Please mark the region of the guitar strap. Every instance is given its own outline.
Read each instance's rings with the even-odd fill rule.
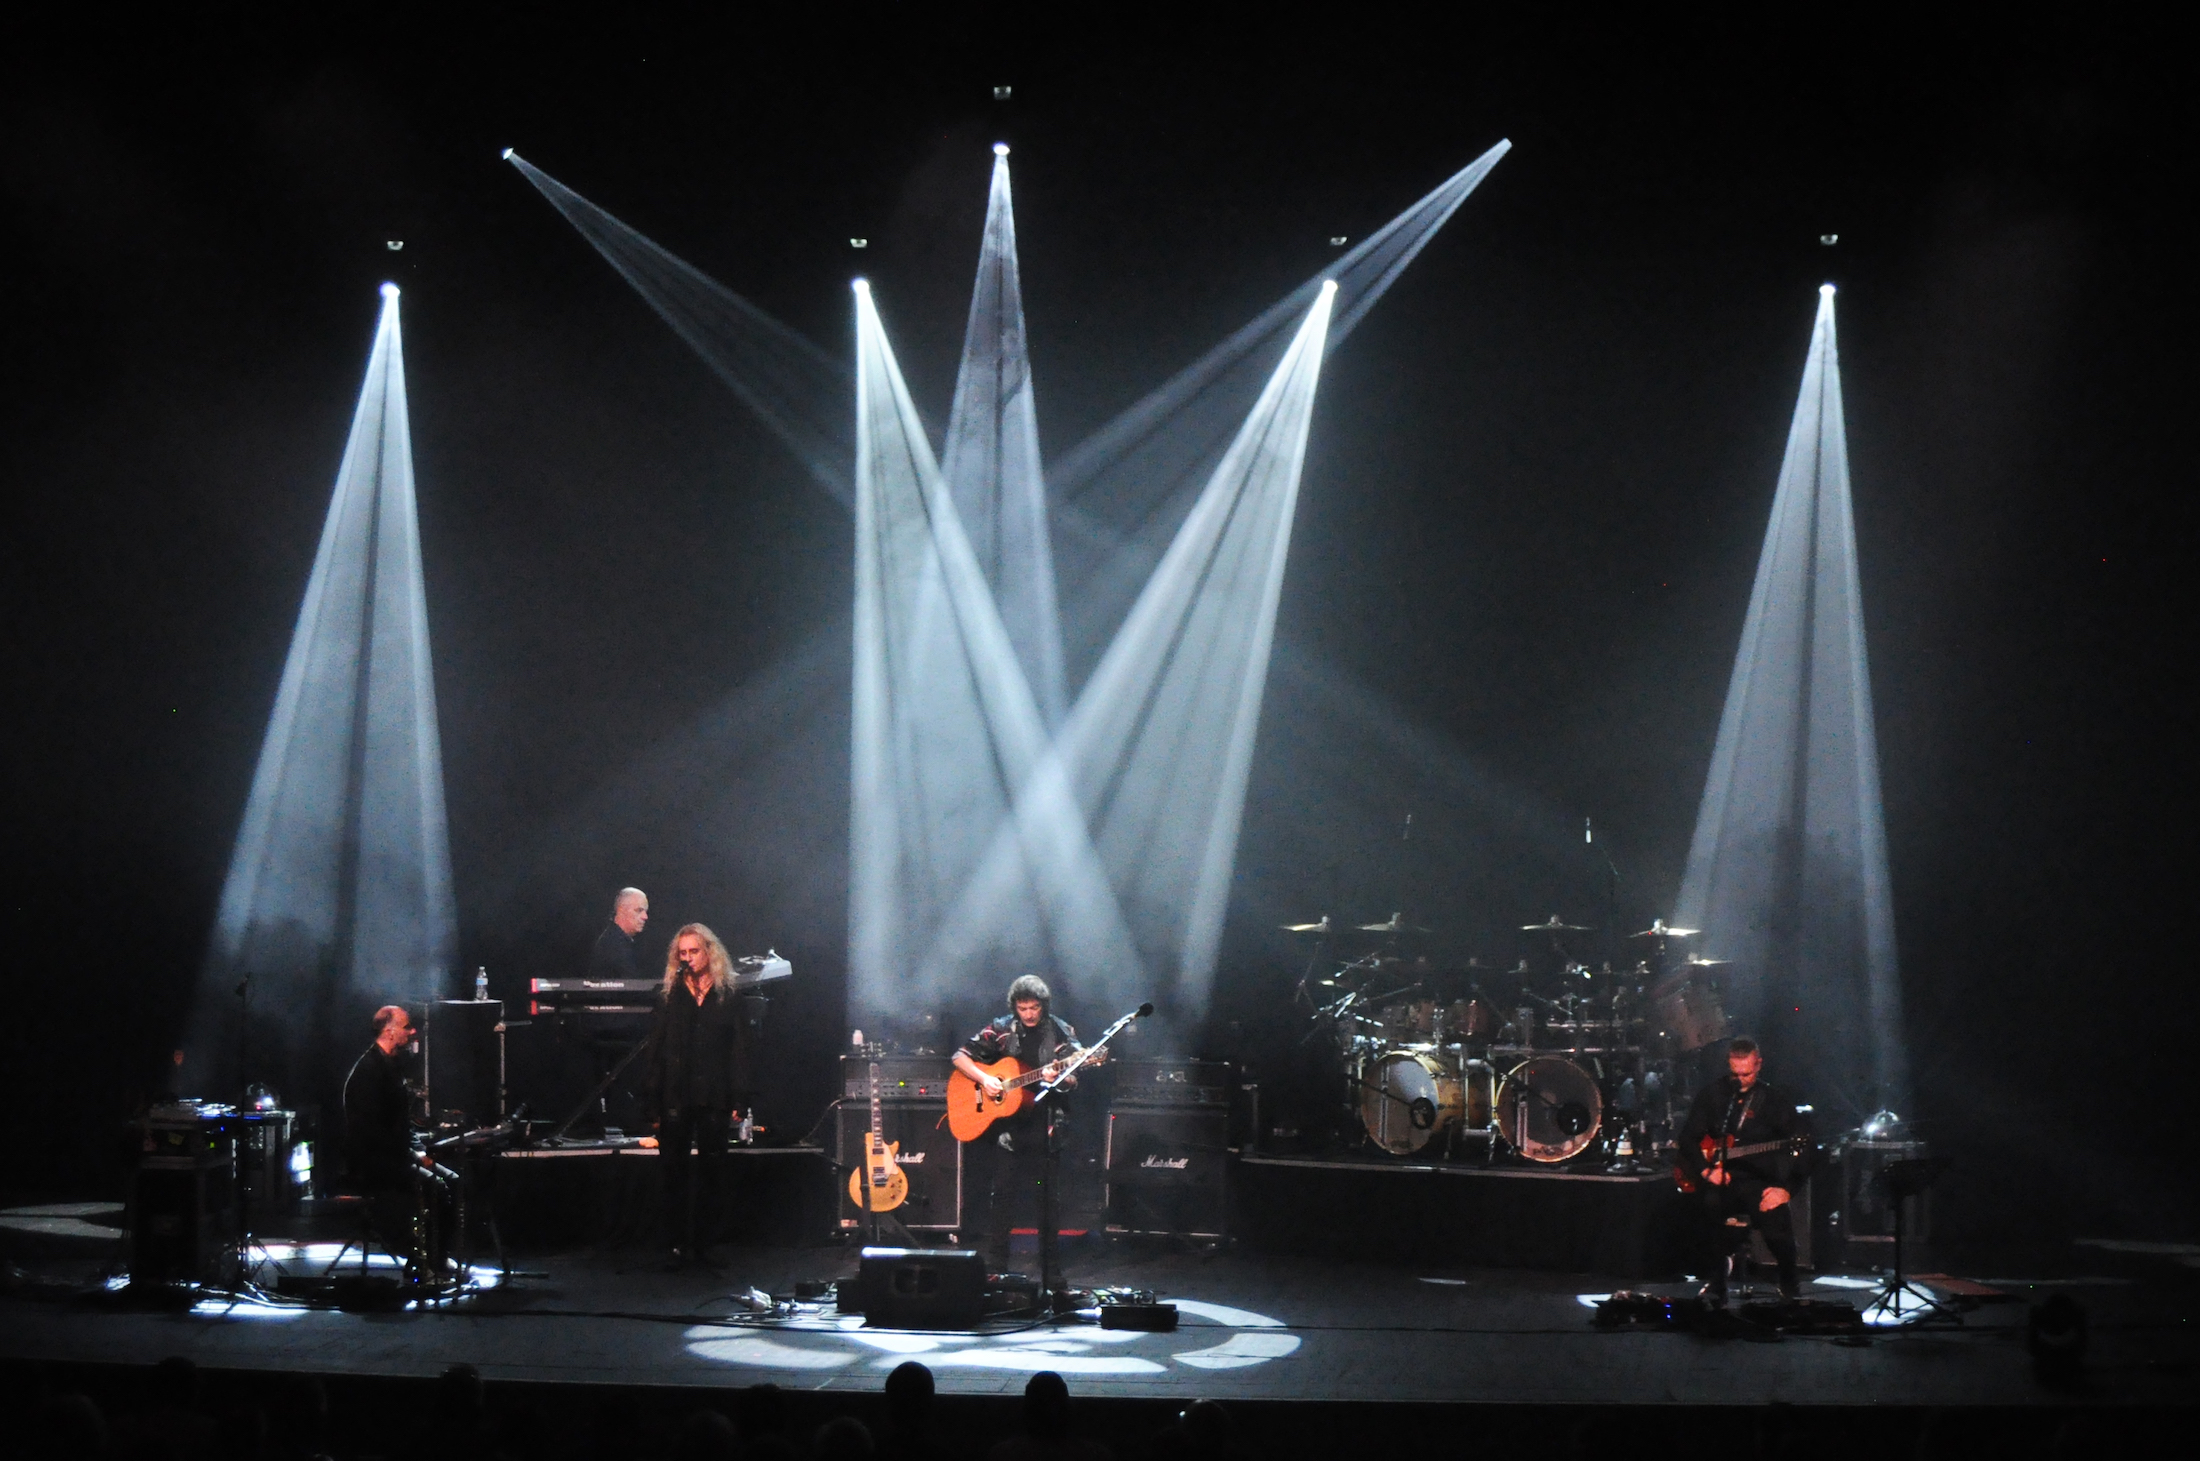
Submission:
[[[1736,1098],[1730,1102],[1726,1115],[1721,1124],[1720,1134],[1727,1145],[1735,1144],[1752,1108],[1756,1094],[1761,1087],[1753,1087],[1746,1093],[1737,1092]]]

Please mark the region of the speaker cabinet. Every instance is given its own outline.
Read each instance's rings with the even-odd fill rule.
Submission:
[[[892,1248],[879,1247],[862,1250],[857,1286],[867,1327],[922,1330],[973,1330],[984,1318],[984,1256],[977,1251]]]
[[[140,1163],[132,1186],[130,1208],[130,1277],[133,1284],[195,1283],[221,1286],[235,1282],[238,1234],[233,1169],[230,1164],[151,1158]]]
[[[503,1014],[502,1001],[438,1001],[431,1007],[425,1044],[429,1101],[435,1113],[458,1113],[468,1127],[492,1126],[502,1119],[502,1065],[499,1028]]]
[[[1221,1237],[1226,1234],[1227,1186],[1227,1109],[1118,1109],[1109,1113],[1106,1144],[1107,1226],[1110,1232],[1172,1234],[1199,1237]]]
[[[963,1222],[962,1147],[944,1122],[945,1102],[885,1103],[882,1109],[882,1133],[888,1143],[899,1143],[896,1161],[908,1181],[908,1198],[891,1215],[912,1231],[936,1233],[960,1232]],[[869,1130],[868,1105],[843,1105],[836,1115],[836,1147],[841,1174],[836,1184],[836,1229],[844,1234],[865,1230],[868,1220],[861,1206],[849,1196],[845,1174],[860,1170]]]

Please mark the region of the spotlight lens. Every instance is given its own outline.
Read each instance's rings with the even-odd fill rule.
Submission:
[[[1008,155],[1010,150],[1009,146],[1004,142],[997,142],[993,147],[994,154],[998,157],[1004,157]]]
[[[508,147],[501,151],[500,157],[505,160],[509,160],[515,157],[515,149]]]
[[[868,240],[862,237],[851,237],[849,240],[850,247],[854,249],[863,249],[867,248]]]
[[[392,282],[385,282],[380,287],[380,293],[384,298],[394,300],[400,295],[400,289]]]
[[[1835,292],[1835,287],[1833,283],[1829,282],[1822,285],[1820,291],[1823,296],[1832,296]]]

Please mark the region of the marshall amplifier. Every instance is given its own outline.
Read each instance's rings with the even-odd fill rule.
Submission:
[[[886,1099],[882,1101],[881,1130],[888,1144],[899,1143],[896,1161],[908,1182],[908,1198],[890,1214],[908,1229],[928,1236],[960,1231],[963,1224],[962,1149],[945,1122],[945,1099]],[[846,1101],[836,1113],[836,1147],[839,1172],[836,1182],[836,1232],[856,1233],[867,1228],[867,1215],[848,1190],[848,1175],[860,1171],[869,1131],[868,1081],[861,1101]],[[888,1087],[882,1070],[882,1095]]]
[[[1110,1063],[1114,1074],[1112,1108],[1223,1108],[1229,1105],[1233,1083],[1232,1068],[1227,1062],[1192,1060],[1121,1060]]]
[[[1111,1233],[1150,1233],[1219,1238],[1226,1234],[1228,1106],[1121,1107],[1119,1086],[1118,1108],[1109,1112],[1106,1135],[1107,1227]]]

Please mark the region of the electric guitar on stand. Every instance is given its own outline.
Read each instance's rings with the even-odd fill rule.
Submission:
[[[870,1126],[862,1166],[850,1174],[849,1196],[858,1207],[874,1217],[900,1207],[908,1196],[908,1178],[897,1162],[899,1142],[888,1143],[883,1138],[880,1066],[874,1058],[869,1065]]]

